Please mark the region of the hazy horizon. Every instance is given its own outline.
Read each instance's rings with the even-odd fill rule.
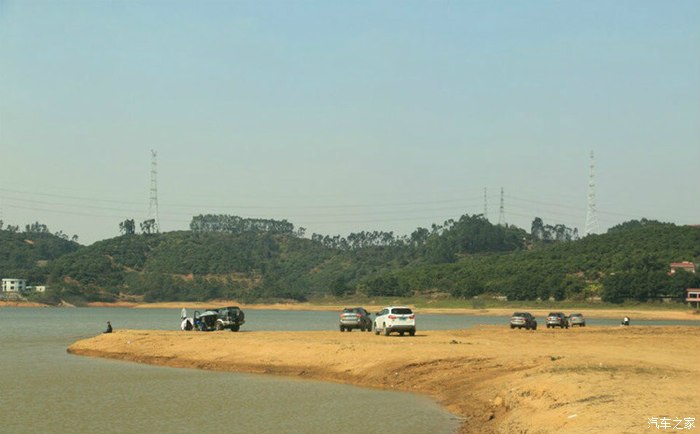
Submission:
[[[0,221],[21,227],[39,220],[53,231],[79,235],[81,245],[119,235],[119,223],[132,217],[138,223],[148,218],[152,149],[158,151],[158,196],[161,231],[186,230],[194,214],[230,214],[244,217],[285,219],[313,233],[346,235],[351,232],[382,230],[403,234],[467,214],[483,214],[485,187],[489,221],[499,222],[500,191],[503,187],[505,222],[529,230],[533,218],[585,230],[590,152],[594,150],[598,233],[627,220],[645,218],[680,224],[700,224],[697,180],[700,144],[700,2],[637,1],[568,3],[404,2],[167,2],[96,2],[0,1]]]

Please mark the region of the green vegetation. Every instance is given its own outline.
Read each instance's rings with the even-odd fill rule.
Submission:
[[[670,262],[700,261],[700,228],[642,220],[623,223],[602,234],[579,238],[576,231],[561,225],[546,225],[537,217],[529,233],[517,227],[493,225],[481,216],[464,216],[427,229],[419,228],[407,236],[399,237],[390,232],[359,232],[344,237],[313,234],[309,238],[287,221],[252,219],[221,215],[194,216],[189,231],[153,233],[153,225],[140,225],[142,233],[137,235],[133,219],[119,223],[120,236],[85,246],[50,233],[39,222],[28,226],[23,234],[15,227],[0,231],[0,272],[2,276],[27,278],[30,284],[46,284],[52,289],[40,297],[48,301],[110,301],[125,297],[151,301],[229,298],[245,301],[290,299],[305,300],[332,297],[337,300],[400,300],[407,302],[482,307],[498,302],[493,297],[507,297],[509,301],[580,305],[595,297],[609,303],[657,301],[662,296],[680,298],[686,288],[700,286],[699,276],[681,271],[668,275]]]

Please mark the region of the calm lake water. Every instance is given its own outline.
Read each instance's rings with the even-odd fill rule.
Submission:
[[[117,434],[227,433],[343,434],[400,432],[404,434],[455,433],[459,420],[429,399],[418,395],[379,391],[305,380],[161,367],[68,355],[66,349],[73,341],[100,333],[109,319],[116,329],[178,329],[180,309],[77,308],[1,308],[0,313],[0,434],[52,434],[113,433]],[[246,312],[246,322],[241,332],[261,330],[337,330],[338,312],[250,310]],[[418,314],[418,331],[465,328],[480,324],[500,324],[506,327],[510,318]],[[632,325],[698,325],[698,322],[666,321],[636,321]],[[620,321],[589,319],[589,326],[617,326]]]
[[[277,433],[342,434],[399,432],[404,433],[455,433],[459,420],[428,398],[413,394],[389,392],[320,382],[254,375],[170,368],[68,355],[65,348],[73,342],[102,332],[108,319],[115,328],[150,329],[178,329],[180,310],[123,309],[113,308],[1,308],[0,313],[0,434],[52,434],[113,433],[117,434],[234,433]],[[327,319],[335,326],[336,314],[249,311],[245,330],[316,330],[328,328]]]

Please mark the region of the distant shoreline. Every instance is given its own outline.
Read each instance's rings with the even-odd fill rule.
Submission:
[[[619,319],[627,315],[633,320],[700,321],[700,313],[690,309],[685,310],[639,309],[622,307],[618,309],[580,307],[575,309],[561,308],[554,308],[528,307],[525,302],[522,307],[471,308],[461,307],[434,308],[430,307],[416,307],[416,311],[422,313],[485,316],[498,316],[509,317],[516,309],[530,312],[537,317],[543,319],[550,311],[563,311],[567,313],[582,312],[587,318]],[[245,310],[278,310],[301,311],[339,311],[354,304],[330,304],[292,303],[259,303],[246,304],[228,300],[214,300],[207,302],[158,302],[150,303],[128,302],[88,302],[85,307],[117,307],[141,309],[203,309],[231,305],[236,305]],[[32,302],[8,301],[0,301],[0,307],[54,307],[48,305]],[[386,305],[371,304],[362,305],[371,312],[376,312]],[[71,307],[68,303],[58,307]]]

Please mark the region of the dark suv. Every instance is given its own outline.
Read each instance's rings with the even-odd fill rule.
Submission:
[[[516,328],[521,329],[524,327],[527,331],[529,329],[536,330],[537,326],[537,322],[534,316],[527,312],[515,312],[512,316],[510,322],[510,328],[512,329]]]
[[[552,328],[556,327],[565,328],[569,329],[569,324],[567,316],[561,312],[551,312],[547,317],[546,324],[547,328]]]
[[[198,310],[194,312],[193,322],[194,328],[202,331],[221,330],[228,329],[234,332],[240,331],[240,326],[245,323],[245,316],[243,311],[237,306],[231,306],[227,307],[207,309],[200,314]]]
[[[357,328],[363,331],[372,331],[372,321],[369,313],[363,307],[355,307],[353,308],[345,308],[340,315],[339,322],[339,328],[341,332],[350,331]]]

